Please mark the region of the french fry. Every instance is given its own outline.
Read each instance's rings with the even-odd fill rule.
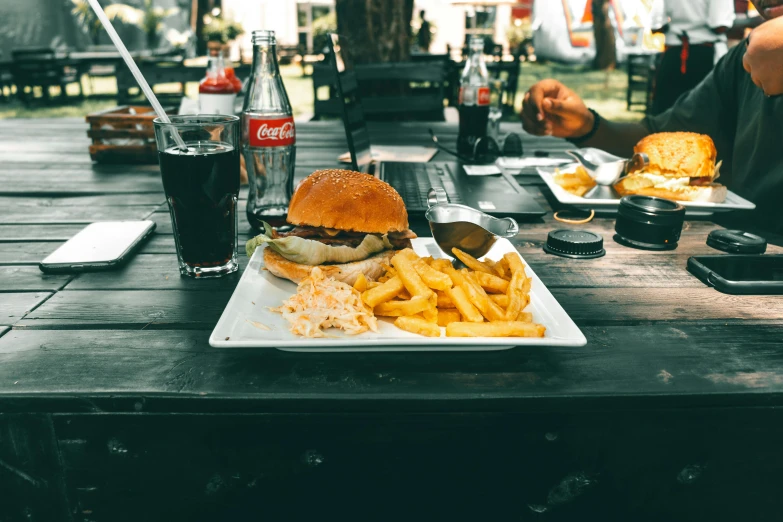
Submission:
[[[438,318],[438,311],[436,307],[432,307],[421,312],[424,319],[428,322],[432,323],[437,324]]]
[[[446,294],[452,301],[461,314],[467,321],[474,322],[483,322],[483,317],[475,307],[469,300],[461,286],[456,286],[445,290]]]
[[[397,271],[400,278],[406,288],[412,296],[422,296],[428,299],[433,292],[422,280],[415,269],[408,252],[414,252],[409,249],[405,249],[393,257],[391,261],[393,266]]]
[[[381,267],[387,272],[385,273],[391,277],[393,277],[397,275],[397,271],[391,266],[385,263],[381,263]]]
[[[507,273],[507,268],[502,259],[494,265],[493,268],[499,277],[505,279],[503,280],[508,280],[506,279]]]
[[[406,290],[408,289],[403,288],[397,295],[398,298],[404,300],[409,300],[412,298],[411,294]]]
[[[441,310],[439,309],[437,313],[437,324],[444,327],[453,322],[461,322],[462,318],[461,314],[458,310],[454,309]]]
[[[452,253],[465,265],[472,270],[494,275],[494,271],[489,267],[485,264],[479,261],[472,256],[466,253],[455,247],[452,249]]]
[[[459,286],[465,283],[464,275],[460,272],[455,269],[450,264],[442,269],[442,272],[449,276],[454,286]]]
[[[353,286],[353,288],[360,292],[366,291],[368,287],[368,282],[364,274],[359,274]]]
[[[532,313],[528,312],[520,312],[518,316],[517,317],[516,321],[521,322],[532,323],[533,321],[533,317]]]
[[[429,299],[422,296],[416,296],[409,300],[392,300],[381,303],[374,307],[374,314],[378,316],[387,316],[391,317],[404,316],[410,316],[432,308]]]
[[[508,264],[510,270],[512,274],[516,272],[521,271],[524,276],[525,270],[524,265],[519,257],[516,253],[510,252],[504,255],[503,258]]]
[[[381,284],[386,281],[368,281],[367,285],[367,289],[372,289],[377,287],[381,285]]]
[[[506,322],[495,322],[481,323],[457,322],[449,324],[446,328],[446,337],[544,337],[546,329],[543,325],[532,323],[513,321]]]
[[[362,299],[369,307],[373,308],[379,304],[388,301],[397,296],[400,291],[404,288],[403,281],[398,277],[396,276],[374,288],[365,291],[362,295]]]
[[[442,309],[452,309],[456,308],[454,302],[445,293],[440,291],[436,291],[437,297],[437,308]]]
[[[507,296],[508,296],[508,305],[505,314],[505,319],[511,321],[515,320],[519,313],[523,310],[527,303],[526,296],[522,291],[523,285],[525,279],[524,272],[516,271],[513,276],[509,285]]]
[[[499,275],[505,279],[510,279],[512,275],[510,269],[508,262],[505,258],[501,258],[501,260],[496,264],[496,268],[499,272]]]
[[[444,273],[434,269],[422,259],[417,259],[413,264],[414,268],[425,284],[432,289],[443,291],[452,286],[451,279]]]
[[[398,317],[393,324],[403,330],[417,334],[433,337],[441,337],[441,331],[438,325],[416,317]]]
[[[486,257],[482,262],[494,271],[494,268],[496,264],[496,261],[490,259],[486,259]]]
[[[470,273],[466,271],[462,271],[465,281],[463,288],[471,301],[486,318],[490,321],[500,321],[505,320],[505,313],[498,305],[491,301],[486,293],[476,280],[478,272]]]
[[[447,259],[443,258],[435,259],[429,265],[434,269],[443,272],[445,268],[453,268],[452,262]]]
[[[504,309],[508,307],[509,301],[508,295],[504,294],[488,294],[488,296],[493,302],[499,306]]]
[[[485,291],[502,294],[506,293],[510,282],[497,276],[480,272],[475,272],[476,278],[479,284]]]

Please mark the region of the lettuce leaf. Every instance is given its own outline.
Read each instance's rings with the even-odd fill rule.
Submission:
[[[271,248],[290,261],[308,265],[318,265],[326,263],[344,263],[362,260],[384,250],[393,248],[386,235],[380,237],[370,234],[366,235],[358,247],[351,247],[342,245],[336,246],[328,245],[317,241],[294,236],[271,239],[271,227],[264,222],[264,232],[250,240],[246,244],[246,250],[248,257],[252,256],[257,247],[265,243],[267,248]]]

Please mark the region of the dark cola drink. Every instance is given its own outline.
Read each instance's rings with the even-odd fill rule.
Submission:
[[[178,252],[187,269],[202,275],[209,275],[210,270],[230,265],[235,261],[236,243],[237,201],[239,190],[239,151],[234,147],[225,144],[205,142],[198,144],[188,143],[188,151],[183,151],[175,146],[159,153],[159,161],[165,193],[170,210]]]
[[[483,56],[484,42],[482,38],[473,36],[469,43],[470,53],[461,77],[459,96],[459,131],[457,145],[458,153],[469,157],[473,154],[476,141],[486,136],[489,113],[490,99],[489,79]]]
[[[459,119],[458,152],[468,156],[472,155],[474,151],[474,146],[477,139],[485,137],[487,133],[487,127],[490,109],[489,105],[484,106],[478,105],[460,105],[459,110]]]

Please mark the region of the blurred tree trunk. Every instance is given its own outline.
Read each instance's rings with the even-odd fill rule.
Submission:
[[[592,5],[592,9],[594,29],[594,37],[596,52],[594,63],[594,68],[598,70],[605,70],[614,69],[616,65],[616,50],[615,35],[609,14],[610,0],[593,0]]]
[[[338,33],[347,38],[351,46],[351,54],[356,63],[372,63],[408,61],[413,9],[413,0],[336,0],[336,9]]]

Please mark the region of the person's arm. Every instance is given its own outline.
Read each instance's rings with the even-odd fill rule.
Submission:
[[[732,26],[735,19],[735,8],[733,0],[709,0],[707,25],[715,34],[725,34]]]
[[[623,157],[630,157],[633,153],[633,148],[639,140],[650,133],[649,129],[641,123],[621,123],[608,121],[602,118],[596,123],[594,113],[589,110],[578,95],[557,80],[543,80],[532,87],[525,96],[521,116],[525,131],[535,135],[549,135],[572,140],[579,147],[596,147]],[[580,139],[592,133],[589,139]]]
[[[744,69],[750,74],[753,81],[767,96],[774,96],[783,94],[783,57],[783,16],[766,22],[752,31],[746,43],[747,51],[743,58]]]

